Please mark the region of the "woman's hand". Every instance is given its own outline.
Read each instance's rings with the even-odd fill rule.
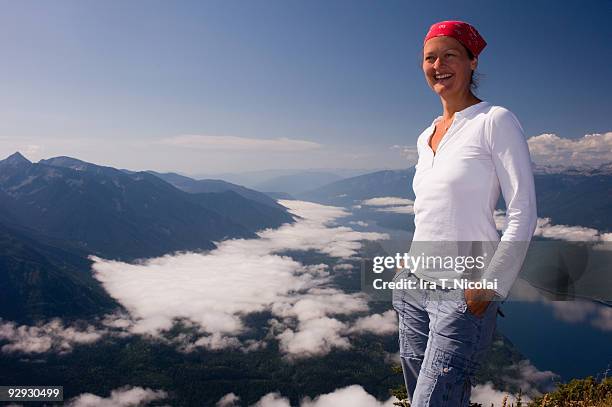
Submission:
[[[406,265],[403,259],[400,259],[398,263],[395,272],[395,276],[404,270],[405,270],[406,266]]]
[[[464,289],[464,295],[469,313],[470,312],[480,318],[484,313],[495,294],[495,290],[481,289]]]

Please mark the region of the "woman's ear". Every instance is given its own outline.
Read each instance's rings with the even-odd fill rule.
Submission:
[[[476,56],[471,62],[470,60],[470,65],[472,70],[475,71],[477,67],[478,63],[478,59]]]

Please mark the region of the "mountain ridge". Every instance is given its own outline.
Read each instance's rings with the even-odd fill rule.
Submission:
[[[50,237],[75,242],[93,254],[127,260],[143,257],[152,257],[178,250],[212,249],[213,242],[234,237],[255,237],[255,231],[294,221],[286,209],[274,201],[275,207],[265,208],[259,203],[242,197],[225,197],[235,201],[231,207],[214,195],[199,196],[182,191],[157,176],[145,172],[127,173],[111,167],[104,167],[68,157],[55,157],[38,163],[20,162],[16,165],[12,161],[0,160],[0,207],[10,213],[12,222],[34,230]],[[236,218],[249,224],[240,224]],[[250,219],[243,213],[251,213]]]

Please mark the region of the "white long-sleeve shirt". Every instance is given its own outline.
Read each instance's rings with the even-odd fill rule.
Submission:
[[[497,295],[504,298],[518,275],[537,222],[535,190],[530,156],[522,127],[513,113],[500,106],[494,106],[484,101],[455,113],[454,120],[439,144],[435,155],[428,142],[442,116],[437,117],[417,140],[418,159],[413,185],[416,198],[414,203],[415,225],[413,248],[418,247],[414,242],[491,242],[494,246],[488,254],[487,266],[482,277],[488,280],[498,279]],[[501,190],[506,204],[506,224],[501,240],[497,230],[494,217],[494,210]],[[423,270],[414,272],[422,278],[431,280],[441,276]]]

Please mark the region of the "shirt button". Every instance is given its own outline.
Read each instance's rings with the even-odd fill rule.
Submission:
[[[450,368],[446,367],[444,369],[443,367],[443,372],[446,373],[448,373],[449,369]]]

